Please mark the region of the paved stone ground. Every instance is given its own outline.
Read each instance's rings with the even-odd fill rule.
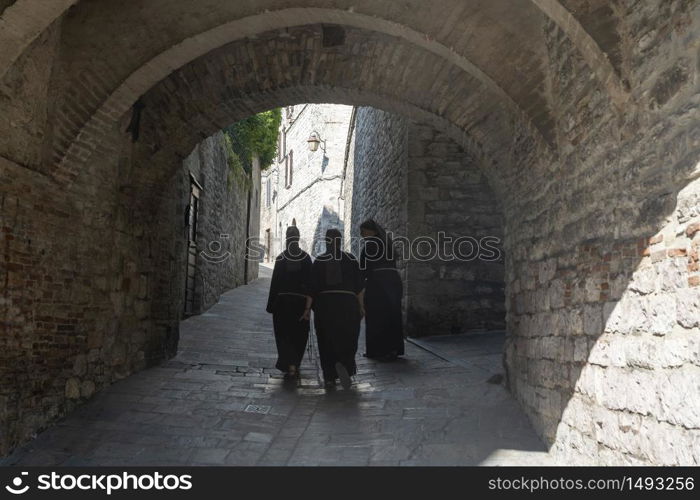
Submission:
[[[98,394],[92,400],[4,460],[0,465],[497,465],[528,465],[551,463],[546,452],[523,413],[502,386],[485,381],[501,371],[500,336],[473,336],[457,340],[438,338],[422,342],[424,349],[408,342],[406,358],[390,364],[359,358],[359,372],[350,391],[321,389],[314,343],[310,347],[300,385],[287,386],[273,367],[276,358],[271,319],[264,311],[270,271],[261,267],[262,279],[226,293],[218,304],[201,316],[191,318],[182,323],[180,353],[168,362],[120,381]],[[250,412],[252,404],[265,414]]]

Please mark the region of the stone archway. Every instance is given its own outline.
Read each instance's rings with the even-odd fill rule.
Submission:
[[[504,208],[509,339],[506,358],[509,386],[547,442],[569,455],[605,462],[686,463],[699,458],[688,451],[697,436],[697,409],[667,392],[666,380],[697,380],[696,319],[698,287],[696,214],[698,70],[696,59],[699,7],[680,1],[604,10],[601,2],[452,2],[442,16],[431,15],[429,2],[415,2],[404,12],[385,2],[362,2],[352,11],[278,1],[268,13],[212,0],[207,11],[193,12],[192,2],[151,2],[138,11],[104,0],[78,3],[60,20],[52,24],[53,12],[9,36],[18,42],[5,62],[0,109],[9,118],[2,126],[1,158],[5,328],[1,392],[5,450],[75,406],[66,396],[66,380],[76,377],[99,388],[172,354],[178,338],[173,313],[179,306],[168,292],[170,244],[177,239],[175,227],[156,231],[167,215],[166,183],[175,166],[199,140],[235,120],[276,105],[328,101],[378,107],[435,123],[479,160]],[[124,133],[135,100],[146,104],[137,143]],[[339,25],[346,32],[343,44],[323,43],[323,25]],[[3,10],[3,20],[27,5],[25,0]],[[618,318],[623,308],[632,307],[633,325]],[[681,451],[652,445],[658,435]],[[593,12],[606,12],[606,23],[595,23]],[[155,19],[172,29],[153,30]]]
[[[435,16],[428,5],[417,2],[409,9],[400,11],[370,2],[360,6],[348,5],[346,9],[320,5],[299,7],[271,2],[270,6],[257,4],[255,8],[229,5],[224,2],[211,2],[206,16],[199,16],[187,2],[169,3],[166,9],[156,3],[138,8],[116,8],[108,1],[77,4],[67,14],[62,23],[62,37],[72,50],[63,54],[66,73],[57,78],[61,85],[87,90],[58,103],[61,113],[59,132],[53,154],[53,161],[61,161],[71,146],[75,155],[82,149],[91,147],[88,130],[98,128],[117,116],[141,94],[174,69],[231,41],[274,29],[316,23],[341,24],[395,36],[440,58],[468,73],[498,94],[514,109],[521,110],[551,142],[551,114],[544,99],[544,80],[534,78],[525,83],[507,72],[502,64],[508,63],[527,68],[535,75],[542,70],[536,62],[545,47],[539,24],[548,19],[565,31],[616,102],[622,102],[626,97],[618,78],[619,71],[611,66],[605,51],[616,51],[618,47],[610,46],[610,31],[616,30],[616,24],[594,27],[595,39],[582,27],[577,18],[558,2],[518,2],[504,0],[480,5],[465,6],[457,2],[443,8],[444,16]],[[32,10],[32,1],[21,0],[5,10],[4,17],[18,25],[7,40],[18,48],[8,56],[8,66],[36,35],[36,29],[22,22],[21,12]],[[48,25],[74,2],[66,2],[51,9],[35,12],[32,18],[37,26]],[[167,42],[149,39],[147,28],[155,19],[172,27]],[[519,54],[504,52],[495,58],[480,49],[488,47],[491,52],[514,42],[516,37]],[[140,40],[140,44],[131,44],[117,33],[130,29],[132,40]],[[107,68],[101,61],[107,61],[95,55],[111,52]],[[475,34],[465,37],[460,29],[468,27]],[[143,26],[146,30],[133,30],[136,25]],[[439,25],[443,19],[451,19],[443,26]],[[485,23],[490,29],[480,28]]]

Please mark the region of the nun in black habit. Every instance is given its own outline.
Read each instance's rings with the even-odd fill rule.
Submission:
[[[401,303],[403,291],[402,282],[396,267],[392,241],[381,226],[371,219],[361,223],[360,230],[365,243],[360,256],[360,265],[364,281],[365,293],[364,292],[366,357],[384,360],[393,360],[404,354],[404,344]]]
[[[357,351],[361,320],[364,313],[362,303],[363,285],[358,261],[354,256],[341,250],[341,233],[336,229],[329,229],[326,234],[326,252],[317,257],[312,266],[312,281],[314,321],[323,376],[327,388],[334,387],[338,377],[345,390],[351,386],[351,378],[357,371],[355,357]]]
[[[276,258],[266,311],[273,314],[273,325],[278,354],[276,367],[285,373],[285,378],[298,378],[300,365],[307,345],[310,326],[309,319],[305,312],[307,300],[311,292],[310,285],[312,262],[310,256],[299,247],[300,234],[296,227],[290,225],[286,232],[286,250]]]

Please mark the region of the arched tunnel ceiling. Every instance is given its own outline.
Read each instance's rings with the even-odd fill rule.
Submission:
[[[324,47],[324,29],[321,24],[267,32],[217,49],[174,72],[144,96],[146,122],[157,131],[159,126],[164,129],[159,144],[173,143],[185,155],[201,138],[255,112],[282,104],[328,101],[372,105],[404,114],[411,118],[432,122],[441,128],[468,131],[470,138],[478,143],[481,150],[495,156],[498,149],[506,150],[519,130],[527,130],[527,124],[501,96],[476,77],[467,74],[447,61],[396,37],[355,28],[341,27],[344,43],[335,47]],[[174,127],[182,128],[190,137],[172,141]]]
[[[413,45],[390,36],[353,28],[342,28],[345,44],[323,48],[324,28],[321,24],[274,31],[227,45],[209,53],[176,71],[145,94],[142,101],[145,106],[142,121],[145,131],[142,142],[147,143],[154,160],[162,158],[167,164],[176,165],[171,155],[183,157],[203,138],[230,124],[251,114],[276,106],[309,102],[331,102],[371,106],[402,114],[413,119],[430,123],[447,132],[471,151],[493,159],[507,152],[517,130],[525,131],[526,125],[475,77],[460,77],[461,71],[426,51],[417,50]],[[408,52],[413,55],[409,63],[399,68],[392,61],[401,60]],[[387,67],[387,71],[374,71],[378,67]]]
[[[138,21],[153,20],[162,27],[173,18],[179,22],[167,25],[169,35],[175,37],[170,41],[177,43],[177,34],[183,39],[197,32],[197,26],[202,31],[210,29],[217,24],[257,13],[292,7],[309,8],[327,8],[361,13],[390,20],[400,24],[412,18],[419,22],[404,24],[449,47],[448,39],[464,19],[464,13],[484,13],[485,28],[489,30],[511,24],[510,34],[524,33],[527,37],[529,19],[520,17],[531,5],[535,6],[567,32],[587,60],[602,67],[594,69],[604,82],[611,68],[620,71],[619,48],[619,34],[613,9],[606,0],[526,0],[418,1],[389,2],[385,5],[366,0],[361,2],[323,1],[292,1],[287,0],[247,2],[225,2],[214,0],[193,2],[166,0],[152,0],[146,5],[131,5],[111,0],[83,0],[79,7],[90,16],[89,22],[102,34],[111,33],[117,41],[123,38],[118,31],[103,31],[100,20],[113,28],[119,28],[118,20],[130,19],[129,31],[142,24],[141,34],[150,38],[154,35],[149,22],[134,22],[134,14]],[[0,60],[0,78],[8,67],[38,35],[79,0],[1,0],[0,5],[0,41],[5,49]],[[608,79],[608,86],[612,91],[619,82]],[[107,17],[92,17],[99,11],[106,13]],[[119,17],[111,17],[115,7]]]
[[[508,107],[536,129],[545,142],[552,144],[554,136],[554,118],[546,98],[546,75],[543,24],[548,18],[561,25],[615,98],[616,73],[600,48],[562,4],[555,0],[442,0],[438,1],[408,0],[393,2],[326,0],[261,0],[248,2],[163,0],[133,3],[115,2],[111,0],[81,0],[66,13],[61,29],[62,57],[60,86],[78,90],[79,107],[69,95],[59,105],[63,116],[71,115],[60,124],[53,160],[60,162],[86,132],[95,128],[95,124],[123,113],[140,96],[173,71],[210,51],[233,41],[285,26],[299,26],[314,22],[338,24],[374,30],[400,38],[446,62],[441,69],[457,87],[462,85],[461,79],[478,80],[485,89],[501,98],[499,105]],[[4,10],[2,19],[33,6],[33,32],[43,22],[48,25],[62,5],[67,9],[72,1],[55,2],[53,9],[39,9],[33,0],[18,0]],[[417,72],[407,78],[432,76],[417,68]],[[27,42],[31,34],[20,32],[15,36]],[[1,36],[12,35],[11,30],[4,29]]]

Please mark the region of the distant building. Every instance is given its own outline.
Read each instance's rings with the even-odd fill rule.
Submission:
[[[278,151],[276,162],[262,173],[261,185],[262,193],[261,203],[260,240],[265,250],[264,262],[274,262],[275,257],[283,250],[286,228],[291,225],[297,226],[301,234],[301,246],[314,256],[324,251],[323,237],[328,228],[334,227],[344,232],[344,202],[342,198],[344,174],[353,158],[348,158],[351,120],[354,107],[334,104],[303,104],[283,109],[278,141]]]

